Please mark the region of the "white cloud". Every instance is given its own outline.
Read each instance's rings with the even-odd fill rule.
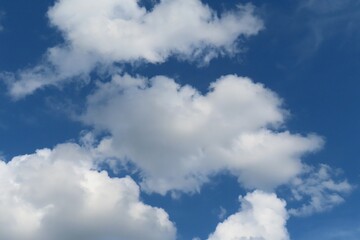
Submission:
[[[321,165],[318,169],[308,167],[310,168],[302,175],[294,179],[291,185],[291,190],[296,200],[306,202],[299,208],[290,209],[289,213],[296,216],[307,216],[312,214],[329,210],[341,203],[344,202],[343,196],[351,191],[354,188],[345,180],[336,180],[336,171],[332,170],[329,166],[325,165]],[[307,201],[304,199],[309,199]]]
[[[76,81],[88,81],[89,77],[88,75],[92,69],[96,67],[97,59],[91,55],[80,51],[71,47],[55,47],[48,50],[48,51],[43,58],[43,62],[35,67],[21,70],[15,73],[7,72],[0,72],[0,79],[7,84],[10,96],[16,99],[18,99],[30,94],[37,90],[49,85],[54,86],[58,86],[68,81],[76,79]]]
[[[122,239],[132,240],[145,239],[175,239],[175,226],[169,221],[168,216],[164,210],[146,205],[139,200],[139,187],[130,177],[120,178],[110,178],[106,172],[99,172],[92,169],[93,154],[75,144],[62,144],[52,150],[48,149],[39,150],[34,154],[15,157],[8,163],[0,162],[0,239],[15,240],[74,240],[85,239],[89,240]]]
[[[163,194],[171,190],[190,192],[199,191],[202,184],[208,181],[211,176],[225,170],[238,177],[240,182],[247,187],[268,189],[287,182],[302,171],[301,155],[321,148],[322,140],[315,135],[301,136],[280,130],[287,114],[282,108],[282,102],[277,95],[260,84],[253,83],[250,79],[231,75],[225,76],[212,83],[210,91],[205,96],[190,86],[180,86],[171,79],[164,77],[156,77],[152,79],[115,76],[111,82],[100,85],[98,90],[88,99],[88,108],[82,117],[82,121],[93,126],[97,129],[108,131],[112,134],[112,140],[107,142],[113,150],[112,154],[121,159],[130,159],[141,171],[143,189]]]
[[[36,67],[20,71],[15,74],[6,75],[2,74],[9,86],[11,95],[16,98],[22,97],[46,85],[55,85],[79,75],[87,74],[99,64],[108,66],[115,62],[125,62],[144,61],[152,63],[160,63],[165,61],[169,56],[174,55],[182,59],[194,60],[199,58],[208,61],[220,54],[235,54],[238,50],[237,43],[238,37],[247,37],[257,34],[263,27],[263,22],[254,15],[254,7],[250,5],[239,5],[236,10],[225,12],[220,16],[213,10],[199,0],[163,0],[156,4],[150,12],[139,6],[137,0],[58,0],[47,14],[52,25],[60,30],[64,37],[66,44],[50,48],[44,57],[44,61]]]
[[[288,218],[287,212],[285,208],[286,202],[278,198],[275,194],[271,194],[260,191],[256,191],[248,194],[243,198],[241,198],[241,208],[238,213],[232,215],[223,222],[218,224],[214,233],[209,236],[208,240],[281,240],[285,240],[289,239],[288,233],[285,225]]]
[[[162,0],[150,11],[138,6],[138,0],[106,0],[101,2],[93,0],[59,0],[50,10],[48,14],[51,23],[62,31],[66,40],[70,42],[74,47],[82,49],[86,52],[94,53],[112,61],[132,61],[140,59],[155,63],[162,62],[171,54],[178,54],[191,57],[198,52],[210,48],[232,51],[234,42],[241,35],[248,36],[256,34],[262,27],[262,22],[253,15],[253,9],[252,5],[240,6],[235,12],[226,12],[219,18],[215,12],[198,0]]]

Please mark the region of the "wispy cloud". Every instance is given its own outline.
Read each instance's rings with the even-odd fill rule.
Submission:
[[[345,201],[344,196],[352,191],[354,187],[348,183],[346,179],[339,179],[337,171],[332,169],[326,165],[322,165],[317,169],[310,167],[304,172],[302,176],[297,177],[293,182],[291,186],[292,193],[297,200],[301,201],[305,198],[309,199],[307,203],[305,203],[299,208],[289,210],[290,214],[297,216],[308,216],[312,214],[329,210]]]
[[[0,10],[0,32],[4,30],[4,27],[2,23],[5,16],[5,12]]]
[[[337,46],[340,46],[347,43],[347,39],[356,36],[357,41],[360,40],[360,28],[358,22],[360,22],[360,1],[356,0],[308,0],[306,1],[302,1],[299,5],[298,10],[295,14],[297,21],[302,21],[306,24],[307,28],[306,32],[298,47],[299,49],[299,54],[301,59],[305,59],[313,55],[321,47],[323,43],[334,37],[338,37],[339,41]]]

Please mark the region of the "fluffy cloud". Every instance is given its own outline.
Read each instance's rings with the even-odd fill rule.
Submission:
[[[81,118],[83,122],[111,133],[112,139],[108,143],[113,155],[123,160],[130,159],[141,171],[143,189],[163,194],[171,190],[190,192],[198,191],[203,183],[207,182],[212,175],[225,171],[237,176],[240,182],[246,187],[268,189],[287,182],[302,171],[301,155],[321,148],[322,140],[315,135],[303,136],[280,130],[287,114],[281,107],[282,102],[277,95],[260,84],[254,83],[249,79],[228,74],[211,84],[209,92],[205,96],[190,86],[179,86],[174,80],[160,76],[149,80],[144,78],[133,78],[129,76],[115,76],[111,82],[100,84],[99,88],[88,100],[88,108]]]
[[[215,232],[209,236],[208,240],[254,240],[288,240],[289,238],[288,233],[285,226],[288,216],[285,206],[285,202],[277,197],[275,194],[270,194],[260,191],[256,191],[248,194],[243,198],[241,200],[241,208],[239,212],[229,217],[217,226]]]
[[[137,0],[107,0],[103,1],[73,0],[59,0],[48,12],[51,23],[62,31],[66,40],[76,47],[101,56],[112,61],[130,61],[142,59],[152,62],[162,62],[171,54],[178,54],[190,57],[207,48],[222,49],[232,51],[234,42],[241,35],[248,36],[256,34],[262,27],[262,23],[253,14],[253,7],[249,5],[241,6],[234,12],[226,12],[220,17],[207,6],[198,0],[161,0],[151,11],[147,11],[144,7],[140,7]]]
[[[0,162],[0,239],[15,240],[75,240],[84,239],[93,240],[116,239],[131,239],[135,240],[142,239],[175,239],[175,229],[164,210],[146,205],[139,200],[139,189],[137,185],[130,177],[120,178],[110,178],[107,173],[91,170],[93,166],[93,156],[86,150],[74,144],[62,144],[52,150],[48,149],[39,150],[34,154],[15,157],[8,163]]]
[[[163,0],[153,6],[152,10],[147,10],[139,5],[139,1],[135,0],[58,0],[48,13],[49,20],[53,26],[60,30],[64,37],[66,44],[49,49],[44,58],[44,62],[33,68],[23,70],[15,74],[2,74],[9,86],[11,95],[16,98],[29,94],[37,89],[50,84],[55,85],[63,81],[88,73],[99,64],[108,66],[115,62],[123,62],[144,61],[154,63],[164,62],[171,54],[184,59],[202,59],[206,62],[220,54],[234,54],[238,49],[236,45],[238,37],[247,37],[257,34],[263,27],[262,21],[254,15],[254,7],[250,5],[239,5],[235,11],[224,12],[221,16],[199,0]]]
[[[327,165],[322,165],[317,169],[309,167],[303,175],[298,177],[294,179],[291,186],[291,190],[294,196],[297,201],[302,201],[305,199],[309,199],[307,203],[305,203],[299,208],[290,209],[289,213],[296,216],[307,216],[318,212],[322,212],[330,209],[344,201],[343,195],[348,193],[354,188],[345,180],[337,180],[338,177],[336,172]]]

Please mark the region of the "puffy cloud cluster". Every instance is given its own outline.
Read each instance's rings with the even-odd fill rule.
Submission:
[[[73,240],[86,239],[90,240],[121,239],[135,240],[142,239],[175,239],[176,231],[174,225],[169,221],[167,213],[163,210],[146,205],[139,200],[139,187],[130,177],[120,178],[110,178],[106,172],[100,172],[93,170],[93,157],[91,152],[75,144],[62,144],[52,150],[48,149],[39,150],[34,154],[15,157],[8,163],[0,161],[0,239],[13,240]]]
[[[222,77],[212,84],[208,93],[204,94],[189,86],[181,86],[171,79],[159,76],[151,79],[126,76],[115,76],[111,82],[101,84],[96,92],[88,98],[88,107],[81,119],[88,124],[111,133],[113,139],[109,143],[113,155],[122,160],[129,159],[141,170],[143,188],[148,191],[164,194],[172,190],[191,192],[198,191],[203,183],[207,182],[212,175],[225,171],[237,176],[239,180],[245,187],[254,188],[270,189],[280,184],[286,183],[302,171],[301,155],[319,149],[322,145],[322,139],[315,135],[303,136],[280,130],[287,114],[282,108],[280,98],[274,93],[260,84],[253,82],[247,78],[230,75]]]
[[[289,240],[285,225],[288,218],[285,201],[278,198],[275,193],[266,193],[280,185],[289,184],[295,199],[302,202],[309,201],[297,209],[290,209],[289,214],[299,216],[324,211],[343,201],[342,194],[349,192],[353,188],[345,181],[336,181],[330,168],[323,164],[318,171],[308,168],[301,160],[304,155],[320,149],[324,143],[319,136],[294,134],[286,130],[284,125],[288,112],[283,109],[282,101],[274,92],[248,78],[231,75],[223,76],[211,84],[208,93],[202,93],[189,85],[181,86],[172,79],[162,76],[150,78],[113,75],[112,81],[99,83],[97,89],[88,97],[86,110],[78,117],[83,123],[110,134],[109,138],[103,139],[97,149],[92,148],[90,134],[83,138],[84,147],[76,144],[62,144],[52,149],[42,149],[33,154],[15,157],[8,164],[0,160],[0,239],[13,240],[69,240],[158,239],[165,240],[176,239],[176,229],[163,209],[152,207],[140,201],[139,196],[140,187],[129,177],[111,178],[106,171],[98,171],[98,165],[115,158],[121,164],[132,163],[139,171],[142,190],[163,194],[179,191],[188,193],[199,192],[202,185],[210,180],[212,176],[225,172],[236,177],[241,185],[248,189],[259,189],[241,198],[241,209],[218,225],[208,240],[250,239],[255,240]],[[135,62],[162,63],[171,56],[192,61],[201,59],[205,63],[220,55],[233,54],[238,51],[238,38],[256,35],[263,27],[263,23],[255,14],[253,5],[239,5],[237,9],[219,14],[199,0],[158,0],[151,9],[143,8],[138,0],[57,0],[47,13],[50,23],[59,30],[64,38],[64,44],[48,49],[41,63],[32,68],[24,69],[16,73],[0,73],[0,78],[5,80],[13,97],[19,98],[47,85],[57,85],[72,79],[86,79],[92,70],[102,68],[110,75],[114,63]]]
[[[60,30],[65,40],[65,44],[50,48],[44,57],[44,62],[33,68],[23,70],[15,74],[2,74],[2,78],[5,78],[10,88],[10,94],[15,98],[24,96],[46,85],[55,85],[75,77],[83,77],[98,65],[110,66],[114,62],[125,62],[144,61],[152,63],[159,63],[165,61],[171,54],[184,59],[201,59],[206,62],[220,54],[232,54],[238,51],[237,43],[238,37],[247,37],[257,34],[263,27],[262,21],[255,16],[253,5],[239,5],[236,10],[222,13],[220,17],[216,12],[199,0],[162,0],[154,5],[150,11],[139,5],[139,0],[58,0],[48,13],[49,20],[53,26]]]
[[[296,216],[307,216],[314,213],[326,211],[343,202],[344,200],[343,196],[351,191],[354,188],[345,179],[338,179],[336,171],[332,169],[328,166],[323,164],[317,169],[309,167],[305,173],[295,178],[292,183],[291,186],[292,193],[296,200],[301,202],[305,199],[309,199],[307,203],[305,203],[299,208],[290,209],[289,213]]]
[[[209,236],[208,240],[233,240],[237,239],[242,240],[288,240],[289,238],[286,226],[286,222],[289,217],[285,208],[286,204],[283,200],[279,199],[275,194],[271,194],[260,191],[256,191],[248,194],[243,198],[241,200],[241,208],[239,212],[230,216],[223,222],[218,225],[214,233]]]

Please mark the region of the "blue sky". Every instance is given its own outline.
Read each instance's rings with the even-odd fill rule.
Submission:
[[[0,238],[9,240],[58,239],[207,239],[211,240],[252,239],[293,239],[297,240],[318,239],[359,239],[360,233],[358,144],[357,137],[360,133],[359,117],[360,35],[360,4],[359,0],[253,1],[221,1],[177,0],[151,1],[117,0],[97,1],[67,0],[30,2],[21,0],[16,2],[0,1],[0,154]]]

